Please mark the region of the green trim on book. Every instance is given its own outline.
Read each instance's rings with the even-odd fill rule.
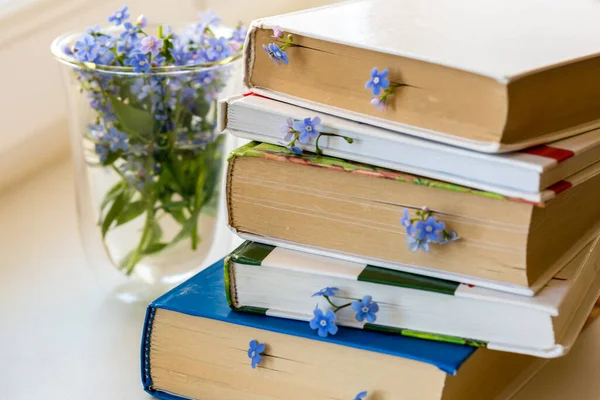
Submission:
[[[352,161],[345,160],[329,156],[317,155],[313,153],[305,152],[300,156],[285,147],[275,145],[267,143],[251,142],[233,151],[228,158],[228,161],[235,157],[254,157],[265,158],[271,160],[287,162],[309,166],[314,166],[328,168],[351,173],[357,172],[362,174],[367,173],[371,176],[378,178],[390,179],[401,182],[458,192],[467,193],[480,196],[502,200],[512,200],[505,196],[495,193],[478,190],[442,181],[434,180],[406,173]]]
[[[452,336],[430,333],[411,330],[381,325],[366,323],[363,328],[365,330],[380,332],[405,336],[428,340],[450,343],[463,345],[467,345],[473,347],[486,347],[488,343],[484,342]]]
[[[275,246],[249,241],[245,241],[236,249],[230,254],[231,260],[239,264],[260,266],[262,262],[275,248]]]
[[[229,161],[234,158],[236,157],[249,156],[261,156],[261,154],[254,151],[253,150],[259,143],[260,142],[252,141],[232,151],[229,155],[227,159],[227,161]]]
[[[226,299],[228,304],[230,308],[234,309],[235,307],[233,303],[231,295],[232,295],[231,291],[232,289],[231,285],[230,268],[230,261],[231,257],[227,256],[224,260],[224,282]]]
[[[405,272],[367,265],[363,270],[358,277],[358,281],[374,283],[434,292],[451,295],[453,295],[458,287],[459,283],[441,279],[417,275]]]
[[[429,333],[404,329],[402,333],[405,336],[413,337],[422,339],[440,341],[471,346],[472,347],[486,347],[487,343],[486,342],[463,338],[445,335]]]
[[[242,306],[238,308],[233,308],[233,310],[239,312],[256,314],[266,316],[268,309],[259,307],[247,306]]]

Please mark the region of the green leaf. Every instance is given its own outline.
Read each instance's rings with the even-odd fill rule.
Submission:
[[[116,152],[109,152],[109,153],[106,159],[101,164],[101,165],[106,166],[108,166],[112,164],[118,159],[122,156],[123,152],[120,150]]]
[[[146,209],[146,201],[136,201],[128,204],[122,211],[117,218],[117,221],[115,226],[119,226],[124,224],[140,216]]]
[[[127,273],[128,275],[133,271],[133,267],[129,267],[130,265],[135,266],[141,257],[139,257],[137,250],[137,249],[131,251],[124,257],[119,266],[122,269],[127,269]],[[138,259],[134,261],[134,257]]]
[[[140,109],[124,103],[114,96],[109,96],[112,105],[116,116],[123,130],[130,135],[139,135],[147,137],[151,136],[153,132],[155,120],[153,114],[148,111]]]
[[[120,268],[125,270],[128,275],[132,273],[135,267],[145,254],[146,249],[151,248],[155,248],[154,244],[159,243],[162,236],[162,229],[152,214],[147,214],[146,219],[140,240],[138,246],[125,257],[120,264]]]
[[[160,241],[162,237],[163,233],[162,229],[160,225],[156,219],[153,219],[151,223],[151,232],[147,241],[144,243],[143,248],[144,249],[155,243]]]
[[[167,243],[157,242],[159,243],[154,243],[150,245],[144,249],[143,254],[146,255],[151,255],[159,252],[163,250],[169,246],[169,244]]]
[[[172,209],[174,210],[169,210],[167,211],[178,223],[183,225],[186,221],[186,218],[184,213],[183,210],[182,210]]]
[[[168,211],[177,210],[181,210],[185,208],[187,204],[186,202],[182,201],[178,201],[176,202],[165,202],[159,207],[161,208]]]
[[[114,201],[111,207],[102,222],[101,227],[102,237],[103,239],[110,228],[111,224],[117,219],[122,211],[128,204],[132,196],[131,192],[127,191],[124,191],[117,196]]]
[[[110,203],[120,194],[127,188],[127,182],[121,180],[115,184],[105,195],[100,207],[101,211]]]
[[[199,210],[204,203],[206,194],[204,186],[207,178],[208,172],[206,168],[201,168],[198,174],[198,177],[196,182],[195,193],[194,206],[194,210]]]
[[[180,231],[173,239],[169,244],[169,247],[174,246],[175,244],[188,237],[191,236],[193,229],[197,229],[197,220],[199,213],[195,212],[182,224],[182,228]]]

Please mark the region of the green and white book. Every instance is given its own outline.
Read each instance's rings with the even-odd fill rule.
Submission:
[[[521,296],[429,277],[393,270],[247,241],[229,255],[225,263],[225,278],[228,301],[233,310],[298,320],[312,320],[315,306],[324,311],[333,308],[325,297],[312,295],[325,287],[335,287],[339,290],[329,299],[337,306],[369,295],[380,305],[374,323],[358,322],[355,318],[356,312],[349,307],[339,310],[336,315],[336,325],[463,344],[548,358],[564,355],[573,343],[600,293],[600,238],[588,245],[534,297]]]

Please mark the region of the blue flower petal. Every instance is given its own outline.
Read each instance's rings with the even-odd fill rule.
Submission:
[[[308,132],[304,131],[299,135],[299,136],[298,140],[302,143],[308,143],[308,142],[311,137],[311,136]]]
[[[387,89],[388,88],[390,83],[388,79],[384,78],[380,78],[380,82],[379,86],[383,89]]]
[[[292,146],[291,148],[290,146],[290,150],[292,150],[295,154],[300,155],[304,152],[303,151],[300,147],[296,146]]]
[[[327,326],[323,327],[324,326],[319,326],[318,331],[318,335],[321,337],[327,337],[328,334],[328,330]]]
[[[319,117],[314,117],[312,120],[312,125],[314,130],[316,131],[320,131],[321,126],[321,121]]]
[[[315,318],[313,319],[311,319],[309,325],[311,329],[319,329],[320,327],[319,322],[320,321]]]
[[[355,318],[358,322],[363,322],[365,318],[365,313],[361,311],[360,311],[356,313]]]
[[[358,393],[354,399],[355,400],[362,400],[367,396],[368,392],[367,391],[363,391],[359,393]]]
[[[371,71],[370,75],[371,75],[372,78],[374,78],[379,75],[379,72],[377,67],[374,67]]]
[[[370,302],[372,303],[369,305],[369,309],[371,313],[376,313],[380,310],[379,309],[378,303],[374,302]]]
[[[430,247],[429,242],[422,242],[421,245],[421,247],[424,252],[428,252],[430,251]]]
[[[366,318],[369,323],[372,323],[376,321],[376,315],[373,313],[366,313]]]
[[[338,326],[333,323],[331,323],[328,327],[328,333],[332,335],[335,335],[338,331]]]
[[[298,131],[300,132],[304,130],[305,126],[304,122],[300,121],[294,121],[292,126],[294,130]]]
[[[417,240],[411,237],[408,237],[404,239],[408,244],[408,248],[410,252],[416,252],[418,251],[420,246]]]
[[[401,225],[407,228],[411,225],[409,209],[404,209],[403,212],[403,217],[400,219]]]
[[[383,79],[387,77],[389,73],[389,70],[388,69],[384,69],[384,71],[383,69],[379,75],[380,79]]]
[[[367,295],[363,297],[362,302],[363,306],[367,306],[371,303],[372,299],[372,296],[368,295]]]
[[[375,95],[379,95],[381,91],[379,85],[373,85],[372,90],[372,94]]]
[[[255,348],[257,349],[255,349],[257,353],[261,353],[264,352],[265,348],[265,345],[262,343],[261,343]]]
[[[362,309],[362,302],[358,300],[351,302],[351,309],[358,312],[359,311]]]
[[[329,323],[334,322],[336,318],[335,314],[332,310],[328,310],[324,317],[327,321]]]

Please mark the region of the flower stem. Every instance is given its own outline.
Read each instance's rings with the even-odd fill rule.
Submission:
[[[344,308],[348,307],[352,304],[350,303],[346,303],[348,304],[345,304],[336,308],[334,311],[335,312],[337,312]]]
[[[194,217],[196,218],[196,220],[193,224],[192,230],[190,235],[191,239],[191,249],[195,251],[197,248],[198,241],[197,224],[197,218],[199,217]],[[192,218],[194,218],[193,215]]]
[[[319,141],[322,135],[323,136],[340,137],[344,139],[347,143],[352,144],[354,140],[353,138],[348,137],[341,135],[336,134],[327,132],[320,132],[320,133],[315,142],[315,148],[316,154],[322,154],[322,151],[319,146]]]
[[[148,241],[148,237],[151,233],[151,231],[153,220],[153,208],[151,203],[148,202],[149,206],[146,212],[146,217],[143,230],[138,245],[126,264],[126,274],[129,275],[132,273],[135,267],[142,257],[142,253]]]
[[[323,135],[321,132],[317,138],[315,142],[315,151],[318,155],[322,154],[322,151],[319,146],[319,140]]]
[[[339,306],[335,304],[330,300],[329,296],[323,296],[327,301],[334,309],[334,313],[337,313],[338,311],[351,305],[351,303],[348,303],[341,306]]]

